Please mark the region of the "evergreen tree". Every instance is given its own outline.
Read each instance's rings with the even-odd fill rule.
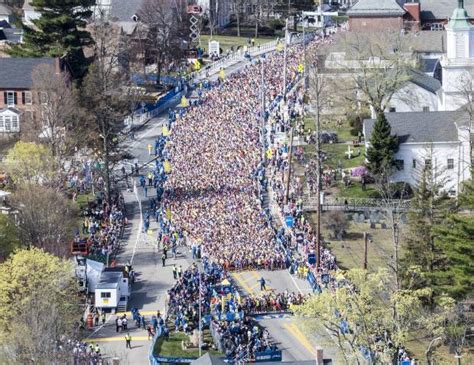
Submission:
[[[386,176],[387,174],[395,164],[394,156],[398,149],[398,137],[391,134],[391,127],[386,118],[384,113],[379,113],[373,127],[372,133],[370,141],[371,144],[367,151],[368,167],[371,172],[375,175],[382,176]]]
[[[456,299],[461,299],[473,296],[474,292],[473,278],[474,274],[474,216],[461,210],[458,213],[450,215],[446,221],[437,231],[437,241],[443,251],[446,261],[445,265],[439,270],[433,273],[431,281],[435,293],[446,293]],[[463,208],[474,209],[474,181],[470,180],[466,185],[463,193],[459,198]]]
[[[10,54],[14,56],[27,57],[61,57],[67,55],[67,59],[72,70],[75,78],[82,77],[85,71],[86,61],[82,46],[92,45],[93,41],[89,32],[85,30],[86,23],[86,19],[92,15],[91,6],[95,5],[95,0],[25,0],[30,2],[34,9],[42,15],[37,19],[33,20],[34,27],[24,26],[23,43],[12,47]]]
[[[443,252],[437,244],[435,239],[436,233],[436,227],[442,223],[452,205],[450,200],[446,193],[440,192],[440,187],[433,177],[432,170],[427,166],[423,168],[418,185],[414,192],[414,196],[411,201],[411,209],[408,215],[408,233],[404,245],[404,253],[401,263],[403,282],[404,287],[408,289],[418,289],[429,286],[429,278],[434,271],[444,263]]]

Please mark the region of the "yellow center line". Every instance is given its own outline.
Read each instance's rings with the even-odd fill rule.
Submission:
[[[289,324],[284,324],[284,327],[309,351],[312,355],[316,356],[316,352],[314,348],[301,331],[297,328],[295,324],[291,323],[287,323]]]
[[[157,311],[141,311],[139,310],[140,315],[150,316],[152,315],[156,315],[157,313]],[[129,311],[127,312],[120,312],[116,313],[116,316],[123,316],[125,313],[127,316],[128,317],[132,317],[132,313]]]
[[[253,294],[253,289],[247,284],[243,280],[240,273],[233,273],[232,275],[236,280],[239,284],[243,288],[247,291],[248,294]]]
[[[125,341],[125,337],[124,336],[120,336],[121,337],[96,338],[91,338],[83,339],[84,342],[92,343],[101,342],[114,342]],[[147,341],[149,340],[147,336],[132,336],[131,341]]]
[[[261,279],[261,275],[260,277],[255,271],[252,271],[251,274],[255,278],[259,281]],[[266,291],[271,291],[272,289],[270,285],[269,286],[267,280],[265,284],[266,288]],[[259,283],[258,285],[260,285]]]

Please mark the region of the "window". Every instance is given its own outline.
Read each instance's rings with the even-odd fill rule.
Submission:
[[[430,159],[425,159],[425,167],[427,168],[431,168],[432,166],[432,160]]]
[[[17,99],[16,92],[12,91],[7,91],[5,92],[4,93],[4,103],[8,106],[13,106],[17,104]]]
[[[11,119],[12,123],[11,125],[13,130],[18,130],[19,126],[18,116],[12,116]]]
[[[40,92],[39,95],[39,100],[41,104],[47,104],[48,96],[49,95],[45,92]]]
[[[23,104],[30,105],[32,104],[32,93],[29,91],[26,91],[22,92],[22,100]]]
[[[110,298],[111,296],[111,292],[101,292],[101,298]]]
[[[11,131],[11,117],[9,116],[4,116],[4,130],[7,131]]]
[[[404,170],[404,160],[395,160],[395,165],[398,170]]]
[[[417,163],[416,159],[413,159],[412,162],[412,168],[414,168],[415,169],[417,165]]]
[[[394,113],[392,112],[396,112],[396,108],[394,107],[390,107],[389,110],[389,112]]]
[[[429,112],[430,110],[429,106],[424,106],[423,108],[423,112]]]
[[[447,169],[454,169],[454,159],[447,159]]]
[[[3,116],[0,116],[0,129],[3,130],[4,126],[4,121]]]

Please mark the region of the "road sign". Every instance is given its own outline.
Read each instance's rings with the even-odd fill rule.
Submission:
[[[286,216],[285,218],[285,222],[288,228],[293,228],[294,224],[294,220],[293,216]]]

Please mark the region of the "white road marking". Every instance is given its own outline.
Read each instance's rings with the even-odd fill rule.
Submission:
[[[136,198],[139,205],[139,209],[140,219],[138,228],[137,235],[135,243],[130,261],[131,266],[132,265],[138,243],[140,239],[142,231],[143,223],[143,219],[142,208],[141,199],[139,198],[138,191],[136,184],[136,182],[134,179],[134,186],[133,190]]]
[[[286,271],[290,277],[297,289],[298,289],[299,293],[303,295],[303,292],[298,285],[293,277],[289,272],[290,271]]]

